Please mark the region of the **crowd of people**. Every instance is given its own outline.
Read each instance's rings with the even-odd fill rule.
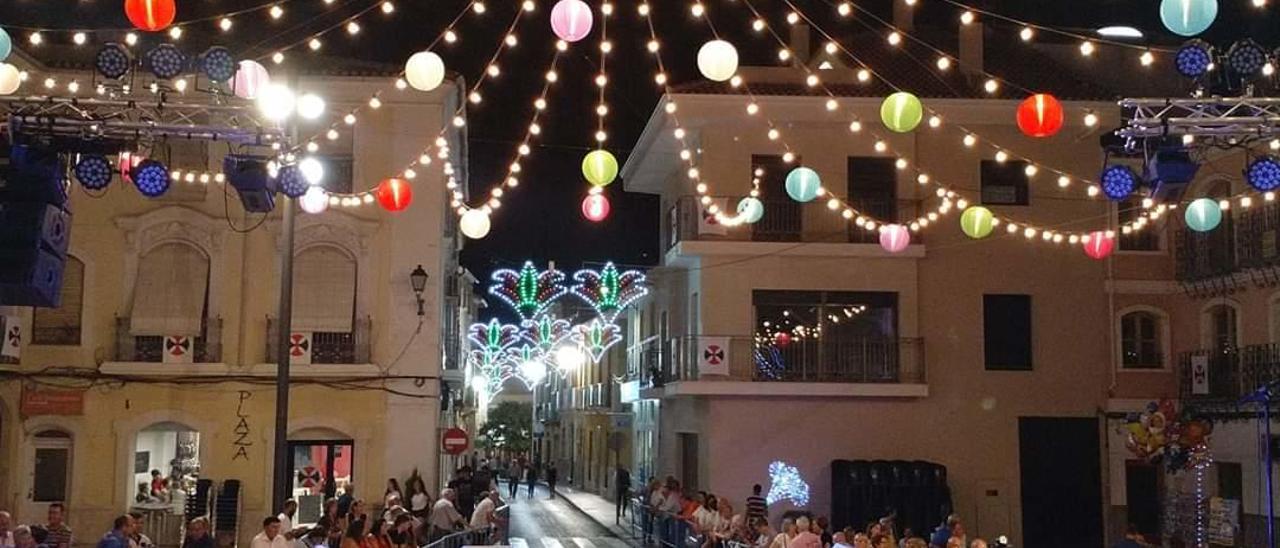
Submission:
[[[674,477],[668,476],[663,482],[653,478],[635,495],[634,503],[645,510],[645,531],[665,545],[684,546],[694,542],[703,548],[995,548],[1004,542],[989,543],[981,538],[969,538],[959,517],[954,514],[932,531],[920,532],[898,527],[895,513],[889,510],[886,516],[859,529],[851,526],[835,531],[826,516],[813,516],[799,511],[784,515],[775,530],[768,518],[766,501],[760,485],[756,484],[739,508],[729,498],[706,492],[683,488]]]

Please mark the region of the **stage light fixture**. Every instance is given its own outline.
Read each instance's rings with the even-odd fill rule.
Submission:
[[[163,195],[170,187],[170,173],[166,166],[155,160],[148,159],[143,161],[132,169],[132,179],[137,189],[145,196],[153,198]]]
[[[1249,163],[1245,171],[1246,180],[1251,187],[1261,192],[1268,192],[1280,189],[1280,158],[1268,155],[1259,157]]]
[[[99,50],[95,59],[95,68],[103,77],[113,80],[117,80],[125,76],[129,71],[132,65],[132,57],[127,48],[117,43],[108,43]]]
[[[1227,53],[1227,64],[1234,73],[1242,77],[1254,77],[1260,73],[1267,60],[1267,53],[1259,44],[1251,39],[1246,39],[1234,43]]]
[[[277,190],[290,198],[298,198],[304,195],[311,186],[304,176],[297,164],[281,167],[276,176]]]
[[[144,62],[149,71],[158,79],[167,80],[172,79],[182,74],[186,67],[186,56],[176,47],[170,44],[162,44],[146,52]]]
[[[244,208],[246,212],[263,213],[272,211],[274,207],[273,186],[266,157],[238,154],[225,156],[223,163],[223,172],[231,186],[237,190]],[[285,170],[276,173],[278,177]]]
[[[1201,40],[1191,40],[1180,47],[1175,56],[1175,65],[1178,72],[1186,78],[1197,79],[1205,75],[1213,63],[1213,50],[1209,44]]]
[[[1138,181],[1137,176],[1129,166],[1119,165],[1112,165],[1105,168],[1100,177],[1103,192],[1111,199],[1115,201],[1120,201],[1125,199],[1136,189]]]
[[[75,178],[88,190],[101,190],[108,186],[112,178],[112,166],[105,156],[97,154],[90,154],[81,156],[74,169]]]
[[[205,51],[200,57],[200,67],[209,80],[216,83],[225,83],[229,81],[235,76],[238,66],[231,53],[226,47],[214,46]]]

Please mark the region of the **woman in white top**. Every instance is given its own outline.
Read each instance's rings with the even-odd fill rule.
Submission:
[[[420,476],[414,476],[407,485],[409,496],[408,500],[410,512],[415,516],[421,518],[425,518],[430,510],[431,504],[431,498],[426,489],[425,484]]]
[[[799,533],[795,523],[792,519],[788,518],[783,520],[780,533],[776,536],[770,546],[770,548],[788,548],[791,540]]]
[[[402,503],[403,497],[397,478],[388,478],[387,485],[384,495],[384,506],[389,507],[400,504]]]

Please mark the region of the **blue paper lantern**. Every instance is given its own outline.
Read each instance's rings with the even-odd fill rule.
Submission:
[[[168,189],[170,185],[170,175],[168,169],[158,161],[152,160],[145,160],[132,169],[132,179],[137,189],[145,196],[153,198],[163,195]]]
[[[737,213],[745,223],[752,224],[757,222],[764,216],[764,205],[758,198],[752,197],[745,197],[737,205]]]
[[[296,164],[282,167],[277,174],[277,187],[280,192],[291,198],[298,198],[304,195],[311,186],[303,175],[301,170]]]
[[[0,61],[5,61],[12,51],[12,40],[8,33],[2,28],[0,28]]]
[[[1203,232],[1214,230],[1221,222],[1223,214],[1218,202],[1210,198],[1200,198],[1191,202],[1185,210],[1184,217],[1187,227],[1194,231]]]
[[[1111,165],[1104,169],[1100,177],[1102,190],[1112,201],[1121,201],[1127,198],[1137,187],[1137,176],[1130,167],[1122,165]]]
[[[91,190],[100,190],[106,188],[111,181],[113,170],[111,164],[106,157],[96,154],[82,155],[74,169],[74,173],[76,178],[84,188]]]
[[[1246,180],[1250,186],[1259,191],[1264,192],[1273,191],[1280,187],[1280,160],[1273,156],[1262,156],[1250,162],[1245,172]]]
[[[1184,36],[1193,36],[1204,32],[1215,21],[1218,10],[1218,0],[1162,0],[1160,7],[1160,14],[1161,20],[1165,27],[1172,32]]]
[[[791,198],[799,202],[808,202],[815,199],[821,186],[821,181],[817,172],[807,167],[800,166],[795,168],[788,173],[785,182],[786,191]]]

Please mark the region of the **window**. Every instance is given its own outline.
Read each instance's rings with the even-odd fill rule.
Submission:
[[[755,376],[757,380],[799,380],[817,382],[896,382],[899,378],[899,341],[897,329],[897,293],[888,292],[801,291],[759,290],[753,292],[755,315],[754,351],[757,355]]]
[[[784,162],[781,156],[771,155],[753,155],[751,159],[753,176],[759,179],[758,187],[765,212],[762,218],[756,223],[752,224],[752,239],[756,241],[800,241],[803,230],[803,206],[789,197],[785,189],[785,179],[791,168],[799,163],[798,159],[790,164]]]
[[[1029,199],[1028,178],[1025,172],[1028,162],[1011,160],[1002,163],[991,160],[983,160],[980,167],[981,183],[981,196],[983,205],[1017,205],[1024,206],[1029,205]]]
[[[294,267],[294,290],[292,330],[302,332],[350,333],[353,329],[353,321],[355,310],[356,278],[357,267],[355,261],[343,251],[331,246],[316,246],[308,248],[297,254]]]
[[[170,336],[175,335],[196,336],[201,334],[207,294],[210,266],[207,258],[199,249],[183,243],[167,243],[156,247],[140,258],[137,279],[134,292],[130,333],[136,336]]]
[[[1146,311],[1135,311],[1121,316],[1121,364],[1123,369],[1159,369],[1164,367],[1161,318],[1157,314]]]
[[[889,221],[898,220],[898,214],[896,198],[897,172],[893,158],[873,157],[849,157],[847,161],[847,187],[849,204],[855,209],[874,218]],[[849,233],[852,241],[858,243],[878,243],[879,234],[850,224]]]
[[[1140,230],[1132,231],[1127,234],[1120,234],[1119,239],[1120,251],[1158,251],[1160,247],[1160,234],[1159,229],[1153,226]],[[1122,225],[1137,220],[1142,212],[1141,198],[1131,198],[1119,203],[1118,208],[1118,223]]]
[[[345,193],[353,193],[354,179],[354,158],[350,155],[325,154],[318,158],[325,169],[321,186],[330,192]]]
[[[71,467],[72,438],[68,433],[57,430],[45,430],[35,434],[33,443],[34,449],[33,483],[31,493],[31,500],[38,503],[57,502],[65,502],[67,498]]]
[[[31,343],[41,345],[79,345],[81,340],[81,320],[83,300],[84,263],[68,254],[65,263],[61,291],[61,305],[57,308],[34,308]]]
[[[1226,352],[1232,351],[1238,347],[1237,312],[1233,306],[1226,304],[1216,304],[1206,310],[1202,325],[1205,341],[1211,350]]]
[[[987,294],[983,298],[984,353],[986,370],[1001,370],[1030,371],[1032,367],[1032,330],[1031,299],[1030,295]]]

